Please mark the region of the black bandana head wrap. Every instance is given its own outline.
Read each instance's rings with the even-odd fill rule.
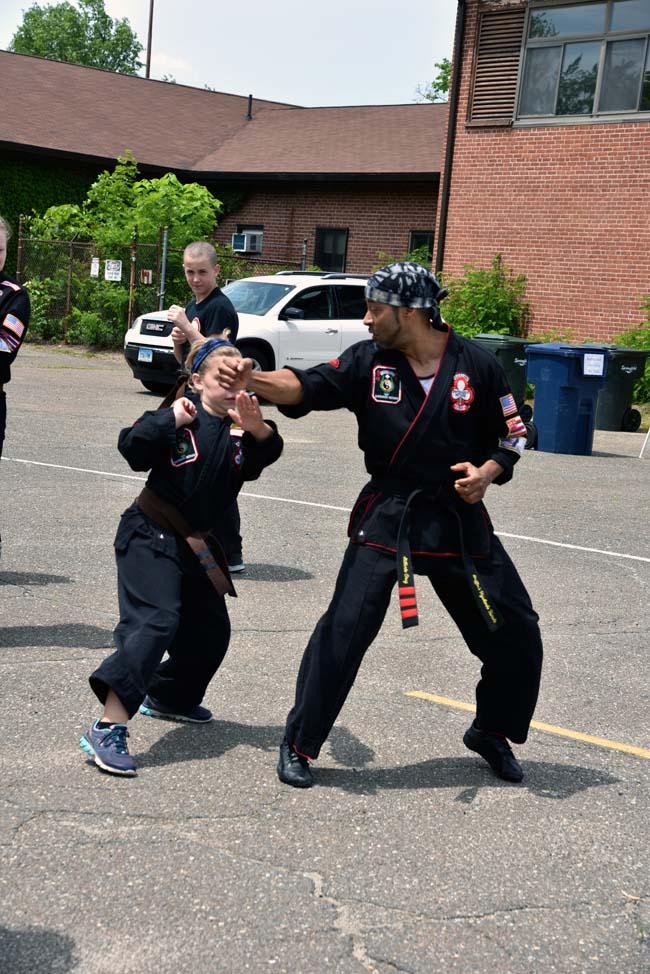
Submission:
[[[428,310],[432,326],[446,331],[446,327],[441,321],[438,304],[448,293],[439,283],[433,273],[423,266],[412,262],[398,262],[386,266],[379,270],[368,280],[365,290],[366,300],[390,305],[396,307],[405,307]]]

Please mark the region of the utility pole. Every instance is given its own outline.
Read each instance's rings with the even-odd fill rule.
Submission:
[[[152,33],[153,22],[154,0],[150,0],[150,2],[147,48],[146,57],[146,61],[145,78],[149,79],[150,75],[151,51]]]

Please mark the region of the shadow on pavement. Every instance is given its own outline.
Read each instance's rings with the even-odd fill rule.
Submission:
[[[22,646],[27,647],[58,647],[99,649],[104,648],[113,648],[112,631],[89,625],[70,623],[72,624],[32,626],[12,626],[0,628],[0,648],[5,648]]]
[[[65,974],[78,966],[78,960],[75,956],[75,941],[67,935],[46,929],[29,928],[20,930],[12,930],[0,926],[0,948],[1,968],[5,974]]]
[[[248,580],[253,581],[272,581],[276,582],[291,581],[301,581],[308,580],[314,577],[311,573],[292,567],[279,565],[260,563],[247,563],[245,572],[234,574],[233,579],[236,586]]]
[[[524,761],[525,778],[522,784],[514,785],[499,780],[481,759],[470,756],[439,758],[392,768],[367,768],[375,755],[374,751],[358,739],[346,727],[334,727],[326,745],[335,760],[347,766],[343,768],[321,767],[316,762],[314,766],[315,782],[320,787],[337,788],[356,794],[373,794],[380,790],[403,789],[407,790],[449,788],[462,790],[455,800],[469,805],[484,786],[526,789],[541,798],[564,799],[591,788],[616,784],[620,780],[609,773],[577,765],[550,762]],[[186,725],[177,726],[154,743],[149,750],[135,756],[139,767],[163,766],[190,760],[218,759],[235,747],[244,745],[268,752],[275,752],[284,733],[284,727],[277,725],[263,725],[255,726],[216,720],[207,726]]]
[[[31,586],[45,586],[51,584],[66,583],[70,583],[71,579],[65,576],[52,575],[43,573],[36,573],[4,572],[0,571],[0,585]]]
[[[488,786],[521,789],[526,789],[541,798],[564,799],[593,787],[615,784],[620,780],[607,773],[580,766],[548,762],[523,761],[525,777],[521,784],[514,785],[503,781],[493,775],[486,763],[473,757],[438,758],[401,767],[378,769],[343,769],[329,768],[315,769],[315,781],[317,785],[338,788],[358,794],[372,794],[384,789],[461,788],[465,789],[455,800],[469,805],[481,789]]]
[[[155,742],[148,751],[135,756],[139,768],[161,766],[192,760],[212,759],[220,757],[233,748],[243,745],[267,752],[276,752],[284,735],[284,725],[249,725],[216,720],[206,725],[174,725],[174,729]],[[365,765],[374,758],[374,752],[344,727],[335,727],[328,740],[328,746],[337,760],[349,767]],[[160,721],[163,727],[166,722]]]

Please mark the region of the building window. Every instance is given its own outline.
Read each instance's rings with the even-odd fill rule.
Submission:
[[[409,237],[409,253],[426,248],[426,252],[429,260],[431,260],[433,255],[434,231],[421,231],[411,230]]]
[[[314,262],[316,266],[325,271],[345,271],[348,234],[348,229],[324,228],[316,228],[315,235],[315,243]]]
[[[528,13],[519,99],[518,117],[523,119],[544,116],[594,116],[613,113],[626,114],[650,111],[650,0],[604,0],[600,2],[552,6],[532,6]]]
[[[235,252],[251,254],[261,254],[262,250],[263,236],[263,225],[243,224],[237,224],[236,233],[232,235],[232,246]]]

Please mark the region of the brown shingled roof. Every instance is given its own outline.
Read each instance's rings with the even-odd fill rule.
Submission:
[[[448,106],[432,104],[319,108],[298,108],[281,103],[253,99],[253,120],[246,120],[249,98],[98,70],[82,66],[0,51],[3,103],[12,109],[0,116],[0,144],[95,160],[112,160],[129,148],[141,165],[206,175],[255,174],[410,174],[439,172]]]

